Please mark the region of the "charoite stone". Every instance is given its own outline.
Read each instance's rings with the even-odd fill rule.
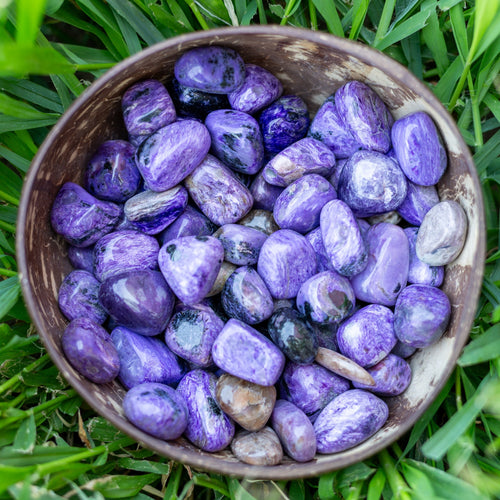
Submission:
[[[94,269],[94,246],[92,246],[81,248],[70,245],[68,247],[68,258],[72,266],[76,269],[81,269],[93,273]]]
[[[404,343],[398,340],[395,346],[391,352],[393,354],[399,357],[404,359],[408,358],[412,355],[414,354],[417,349],[417,348]]]
[[[336,336],[338,328],[338,325],[334,323],[335,324],[327,324],[323,325],[315,324],[311,324],[316,338],[318,342],[318,351],[323,348],[334,351],[338,351],[338,346]]]
[[[216,226],[203,214],[194,208],[188,205],[185,209],[159,236],[161,243],[164,244],[171,240],[184,236],[205,236],[212,235],[216,228]]]
[[[333,185],[337,192],[338,188],[339,180],[343,169],[344,167],[347,163],[349,159],[350,158],[339,158],[341,159],[337,159],[335,169],[334,169],[332,174],[328,177],[329,182]]]
[[[269,427],[265,427],[257,432],[251,432],[242,430],[237,432],[231,444],[231,450],[237,459],[241,461],[252,465],[271,466],[279,464],[282,460],[283,456],[283,450],[278,437],[274,431]]]
[[[237,268],[237,266],[226,261],[223,261],[214,283],[210,291],[208,292],[207,297],[212,297],[222,292],[223,289],[226,282],[231,275]]]
[[[266,234],[259,230],[239,224],[224,224],[214,235],[222,244],[224,248],[224,259],[229,262],[242,266],[253,265],[257,263],[259,252],[264,242],[267,238]]]
[[[430,266],[419,259],[416,254],[416,242],[419,228],[411,227],[403,229],[408,238],[409,244],[410,257],[408,277],[408,282],[412,284],[418,284],[429,285],[439,287],[443,283],[444,277],[444,266]]]
[[[265,210],[259,209],[255,209],[248,212],[248,214],[239,221],[239,224],[253,228],[263,232],[268,235],[270,235],[275,232],[279,230],[279,226],[275,222],[272,212]]]
[[[265,181],[261,171],[256,174],[249,188],[254,200],[253,208],[272,211],[276,200],[283,190],[284,188],[270,184]]]
[[[401,217],[411,224],[418,226],[421,224],[427,212],[435,205],[439,202],[439,196],[435,186],[420,186],[408,180],[408,185],[407,196],[397,210]]]
[[[239,378],[228,374],[224,374],[219,377],[216,387],[216,398],[222,410],[246,430],[251,431],[257,431],[264,427],[272,413],[276,399],[276,390],[274,386],[262,386]]]
[[[393,210],[388,212],[371,216],[367,219],[370,225],[374,225],[381,222],[384,222],[392,224],[397,225],[401,222],[401,217],[397,211]]]

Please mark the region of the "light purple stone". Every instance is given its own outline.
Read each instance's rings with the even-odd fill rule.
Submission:
[[[435,186],[420,186],[408,180],[408,186],[407,195],[403,202],[397,209],[398,213],[409,223],[417,226],[421,225],[425,215],[431,208],[439,202],[439,197]]]
[[[216,228],[216,226],[203,214],[194,208],[188,205],[182,213],[163,231],[158,235],[162,245],[173,239],[185,236],[205,236],[212,235]]]
[[[292,144],[280,152],[265,165],[263,172],[263,176],[265,181],[273,185],[284,187],[306,174],[317,174],[327,177],[331,175],[335,167],[335,156],[331,150],[322,142],[310,137],[307,137]]]
[[[210,46],[203,46],[188,50],[177,59],[174,69],[175,76],[180,84],[207,92],[217,94],[228,94],[235,90],[243,84],[245,76],[245,65],[240,55],[234,50],[228,47],[212,45]]]
[[[137,165],[148,189],[159,192],[168,190],[175,186],[191,173],[204,159],[210,148],[210,135],[206,127],[201,123],[195,120],[184,120],[175,122],[160,129],[147,138],[137,149],[136,158]]]
[[[305,235],[306,238],[309,242],[315,251],[316,255],[317,267],[317,271],[320,272],[330,270],[334,270],[332,263],[326,252],[323,241],[321,231],[321,227],[317,227]]]
[[[115,327],[111,333],[111,338],[120,358],[120,367],[119,378],[123,385],[128,389],[146,382],[156,382],[171,385],[177,384],[184,375],[184,368],[171,350],[159,339],[138,334],[124,327]]]
[[[438,288],[426,285],[410,285],[403,290],[396,303],[394,315],[394,330],[397,337],[400,341],[416,348],[424,348],[438,341],[446,329],[450,320],[451,310],[450,302],[446,294]]]
[[[324,454],[340,452],[351,448],[365,441],[379,430],[387,420],[389,412],[387,404],[375,395],[360,389],[353,389],[340,394],[327,405],[319,415],[314,424],[314,428],[317,440],[317,451]]]
[[[215,364],[224,371],[239,378],[264,386],[274,385],[281,374],[285,363],[285,357],[275,344],[262,334],[250,326],[237,319],[230,318],[213,344],[212,354]]]
[[[359,226],[362,237],[366,240],[367,233],[371,226],[369,222],[366,220],[361,218],[357,218],[358,226]]]
[[[164,440],[171,440],[179,438],[186,428],[188,420],[188,410],[185,402],[182,396],[175,390],[167,385],[158,383],[145,383],[135,387],[128,391],[123,400],[123,408],[126,418],[137,427],[147,433]]]
[[[396,162],[379,152],[362,150],[353,154],[342,170],[339,180],[338,189],[338,197],[350,207],[356,217],[366,217],[391,211],[397,209],[404,200],[407,194],[407,180]]]
[[[250,192],[236,177],[233,172],[220,161],[212,155],[207,155],[203,161],[184,182],[190,196],[206,217],[215,224],[220,225],[237,222],[249,212],[252,207],[253,199]]]
[[[158,259],[159,245],[156,239],[151,236],[132,230],[124,230],[120,231],[115,231],[104,236],[97,242],[94,248],[94,275],[100,282],[110,277],[127,271],[147,269],[157,269]]]
[[[289,456],[298,462],[307,462],[313,459],[316,453],[316,440],[313,426],[305,413],[291,402],[284,400],[277,400],[271,418],[271,425],[278,436],[285,451]]]
[[[367,248],[357,220],[348,205],[340,200],[332,200],[323,207],[320,217],[320,227],[325,253],[329,259],[332,268],[340,274],[344,276],[353,276],[359,273],[365,269],[367,264]]]
[[[93,382],[98,383],[107,383],[112,381],[117,375],[120,368],[120,364],[118,354],[107,331],[101,326],[88,318],[80,317],[71,321],[64,331],[61,338],[61,344],[65,355],[73,367],[81,374]]]
[[[394,120],[386,105],[373,89],[362,82],[353,80],[347,83],[338,89],[335,94],[335,103],[339,114],[347,127],[359,144],[365,149],[386,153],[391,148],[391,130]]]
[[[292,183],[280,194],[275,203],[273,211],[274,218],[281,229],[290,229],[303,234],[309,232],[320,224],[320,214],[323,206],[332,200],[336,199],[336,192],[332,185],[323,177],[317,174],[308,174],[298,179]]]
[[[263,279],[274,298],[285,299],[295,297],[301,285],[317,271],[316,256],[314,250],[306,238],[298,233],[284,228],[275,232],[268,237],[261,249],[257,265],[257,271]]]
[[[68,247],[68,258],[72,266],[76,269],[81,269],[93,273],[94,267],[94,247],[92,246],[81,248],[70,245]]]
[[[265,181],[261,171],[256,174],[249,188],[254,200],[253,208],[266,210],[268,211],[272,211],[276,200],[283,190],[282,187],[271,185]]]
[[[112,230],[119,221],[122,212],[119,206],[111,202],[99,200],[75,183],[67,182],[60,188],[52,205],[50,217],[52,226],[55,232],[59,234],[70,244],[77,247],[87,247],[92,245],[103,236]]]
[[[394,330],[394,314],[390,309],[384,306],[375,304],[371,304],[360,309],[342,323],[337,332],[337,340],[340,352],[345,356],[351,359],[363,367],[367,367],[375,365],[391,352],[396,343],[397,339]]]
[[[205,124],[210,133],[211,139],[211,151],[215,156],[234,171],[249,174],[254,174],[260,170],[263,163],[264,151],[261,133],[257,121],[250,115],[241,111],[231,110],[217,110],[208,114],[205,120]]]
[[[393,125],[391,133],[394,150],[401,168],[410,181],[420,185],[427,186],[435,185],[443,175],[447,165],[447,155],[436,127],[431,117],[424,112],[417,112],[397,120]]]
[[[368,373],[371,375],[375,382],[375,386],[368,386],[357,382],[353,382],[354,387],[367,390],[381,396],[396,396],[404,392],[410,383],[412,374],[410,366],[404,359],[393,354],[388,354],[384,359],[375,365],[367,369]]]
[[[222,244],[224,248],[224,259],[231,263],[242,266],[253,265],[257,263],[260,250],[268,236],[260,230],[238,224],[225,224],[214,234]]]
[[[246,64],[245,69],[245,78],[242,85],[228,95],[229,102],[232,108],[249,114],[253,114],[270,104],[282,95],[283,89],[281,82],[272,74],[268,71],[261,67],[253,64]]]
[[[313,276],[303,283],[298,292],[296,301],[298,310],[307,318],[311,321],[319,324],[338,323],[351,314],[355,305],[355,298],[353,289],[348,279],[338,274],[334,271],[324,271]]]
[[[366,302],[393,306],[400,292],[407,284],[409,265],[409,246],[408,239],[402,228],[389,223],[379,223],[370,228],[367,234],[366,241],[368,253],[368,261],[365,269],[351,278],[351,282],[357,299]]]
[[[99,293],[100,283],[90,272],[83,270],[75,270],[68,274],[64,279],[58,291],[58,303],[60,308],[63,313],[70,321],[79,317],[84,317],[89,319],[98,324],[102,324],[107,319],[107,313],[99,302]]]
[[[347,158],[340,158],[342,159],[337,159],[335,168],[333,172],[330,176],[328,180],[332,184],[336,191],[338,190],[338,187],[340,176],[344,167],[347,163],[349,159]]]
[[[412,284],[420,284],[438,287],[443,283],[444,277],[444,266],[431,266],[419,260],[416,254],[416,243],[418,231],[418,228],[412,227],[403,229],[408,238],[409,244],[410,259],[409,263],[408,282]]]
[[[178,298],[187,305],[193,305],[201,301],[212,288],[222,263],[224,255],[224,250],[220,241],[211,236],[184,236],[170,241],[161,247],[158,258],[160,269],[170,287]]]
[[[188,424],[184,433],[185,437],[195,445],[205,451],[216,452],[226,448],[230,443],[234,435],[235,429],[233,421],[222,411],[216,400],[216,391],[217,377],[213,374],[200,369],[195,369],[185,375],[179,384],[177,390],[186,402],[188,409]]]

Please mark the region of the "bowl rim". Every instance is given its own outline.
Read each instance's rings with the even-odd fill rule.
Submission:
[[[48,133],[33,160],[24,180],[18,211],[17,227],[24,229],[16,234],[16,252],[22,293],[30,316],[38,330],[43,323],[37,308],[35,294],[28,280],[28,265],[25,248],[24,228],[26,227],[29,196],[44,158],[56,138],[66,126],[78,109],[111,80],[115,79],[125,68],[156,53],[192,42],[199,44],[216,43],[218,37],[235,36],[274,35],[324,45],[331,50],[340,50],[371,66],[384,69],[390,76],[417,90],[423,99],[440,110],[440,116],[454,133],[464,159],[468,166],[476,196],[476,208],[478,212],[479,235],[476,254],[485,255],[486,247],[486,236],[484,206],[480,182],[470,152],[463,139],[454,120],[431,90],[406,67],[378,50],[356,41],[338,37],[329,33],[300,28],[271,25],[251,25],[246,26],[218,28],[175,36],[153,45],[119,62],[96,80],[78,96]],[[466,311],[462,323],[468,325],[460,337],[456,336],[452,362],[446,367],[441,378],[432,389],[432,396],[388,438],[384,437],[367,452],[356,453],[356,446],[340,465],[328,459],[303,463],[294,462],[275,466],[255,466],[236,461],[223,460],[215,454],[209,456],[182,448],[170,446],[167,454],[155,444],[156,439],[140,431],[141,439],[112,415],[103,415],[102,408],[92,401],[92,394],[83,386],[74,380],[69,383],[97,413],[103,416],[117,428],[147,448],[160,454],[198,469],[231,476],[264,479],[295,479],[316,476],[352,465],[373,456],[403,436],[425,412],[441,391],[455,367],[459,355],[469,336],[481,290],[484,267],[484,258],[482,263],[471,269],[471,288],[468,295],[474,298],[475,307]],[[42,333],[41,338],[52,360],[60,371],[64,371],[63,362],[45,341]]]

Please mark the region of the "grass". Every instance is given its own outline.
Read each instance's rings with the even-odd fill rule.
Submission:
[[[0,498],[27,499],[177,498],[212,499],[369,499],[484,499],[500,497],[500,263],[498,215],[500,174],[500,77],[500,0],[349,0],[106,0],[0,0]],[[151,44],[182,33],[230,25],[245,25],[253,23],[289,25],[324,31],[371,45],[406,65],[418,78],[422,79],[452,113],[473,154],[483,187],[486,209],[488,256],[482,293],[470,339],[453,374],[439,397],[408,435],[370,460],[317,478],[285,482],[241,481],[214,474],[205,474],[161,458],[135,444],[90,410],[59,375],[34,331],[20,295],[14,246],[16,215],[23,178],[36,151],[53,124],[85,87],[117,62]]]

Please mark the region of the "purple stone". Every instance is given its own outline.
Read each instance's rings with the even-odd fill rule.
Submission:
[[[356,140],[354,136],[346,125],[341,115],[339,115],[335,102],[335,96],[331,94],[325,101],[317,112],[309,128],[308,135],[326,144],[333,152],[337,158],[348,158],[356,151],[362,148],[362,145]]]
[[[375,395],[360,389],[353,389],[340,394],[329,403],[318,416],[314,424],[314,428],[317,440],[317,451],[324,454],[340,452],[353,447],[365,441],[379,430],[387,420],[389,411],[386,403]]]
[[[338,189],[338,197],[350,207],[356,217],[367,217],[397,209],[404,200],[407,194],[407,181],[398,164],[383,154],[373,151],[366,151],[362,150],[353,154],[342,170],[339,180]]]
[[[327,146],[314,138],[307,137],[292,144],[280,152],[269,161],[265,166],[263,172],[264,180],[273,185],[285,187],[305,174],[317,174],[327,177],[332,174],[335,164],[335,156]]]
[[[337,352],[338,350],[337,335],[338,325],[334,323],[335,324],[318,325],[320,324],[312,324],[315,336],[318,342],[318,346]]]
[[[124,207],[125,214],[128,220],[142,232],[151,235],[158,234],[174,221],[183,212],[187,205],[188,199],[188,194],[186,189],[179,185],[163,192],[145,191],[134,196],[127,200]]]
[[[395,346],[391,352],[393,354],[401,358],[405,359],[411,356],[418,349],[415,347],[413,347],[398,340]]]
[[[60,308],[63,313],[70,321],[79,317],[84,317],[89,319],[98,324],[102,324],[107,319],[107,313],[100,303],[98,298],[100,285],[99,281],[90,273],[84,270],[75,270],[68,274],[63,281],[59,289],[58,296],[58,303]]]
[[[296,232],[286,229],[275,231],[268,237],[261,248],[257,265],[258,272],[263,279],[274,298],[285,299],[295,297],[301,285],[317,271],[316,255],[312,247],[305,237]]]
[[[157,269],[159,245],[156,239],[152,237],[134,230],[123,230],[110,233],[102,237],[96,244],[94,248],[94,272],[95,276],[100,282],[110,277],[127,271],[149,269]]]
[[[206,117],[205,124],[210,133],[211,139],[211,149],[214,155],[234,171],[249,174],[254,174],[262,168],[264,153],[262,137],[257,121],[250,115],[241,111],[231,110],[217,110],[212,112]]]
[[[357,220],[360,230],[361,234],[364,239],[366,239],[367,233],[371,226],[369,222],[364,219],[360,218],[357,218]]]
[[[146,187],[151,190],[159,192],[168,190],[175,186],[192,172],[204,159],[210,148],[210,134],[204,125],[194,120],[185,120],[176,122],[160,129],[147,138],[137,149],[136,158],[138,168],[144,179]]]
[[[238,222],[239,224],[256,229],[266,234],[266,235],[270,235],[275,232],[279,230],[279,227],[274,220],[272,212],[260,209],[256,209],[250,211],[247,215]]]
[[[117,375],[120,368],[120,364],[118,354],[107,331],[100,325],[89,319],[84,317],[80,317],[71,321],[64,331],[60,341],[65,355],[73,367],[81,374],[93,382],[98,383],[107,383],[112,381]]]
[[[331,184],[332,184],[336,191],[338,190],[338,187],[340,176],[344,167],[347,163],[349,159],[347,158],[341,158],[336,161],[336,165],[335,168],[333,172],[328,179]]]
[[[199,367],[210,367],[213,363],[211,352],[213,343],[223,327],[224,323],[210,307],[199,309],[201,308],[186,307],[173,315],[169,323],[165,332],[165,342],[172,351],[185,360]]]
[[[318,413],[335,397],[349,389],[350,385],[349,381],[337,375],[315,363],[306,365],[288,362],[285,367],[282,377],[284,393],[284,398],[290,401],[305,413],[313,422]]]
[[[261,170],[255,177],[249,188],[254,200],[253,208],[257,209],[261,209],[269,211],[272,211],[276,200],[283,190],[282,187],[271,185],[265,181]]]
[[[247,381],[266,386],[275,385],[282,372],[285,361],[283,353],[266,337],[255,329],[239,320],[231,318],[227,322],[214,343],[212,350],[213,359],[216,365],[226,372]]]
[[[213,286],[224,257],[224,250],[220,241],[211,236],[184,236],[170,241],[161,247],[158,258],[160,269],[169,285],[177,297],[187,305],[193,305],[199,302],[206,296]]]
[[[384,359],[367,370],[375,382],[375,386],[368,386],[357,382],[353,382],[354,387],[367,390],[381,396],[396,396],[404,392],[410,383],[412,374],[409,364],[403,359],[393,354],[389,354]]]
[[[317,271],[320,272],[330,270],[334,270],[330,260],[326,252],[323,241],[321,233],[321,228],[317,227],[305,235],[306,238],[309,242],[315,251],[316,255],[317,267]]]
[[[368,367],[376,364],[389,354],[395,345],[397,340],[394,331],[394,314],[390,309],[384,306],[375,304],[371,304],[359,310],[341,324],[337,332],[337,340],[340,352],[345,356],[351,359],[363,367]]]
[[[445,292],[435,287],[424,285],[410,285],[403,290],[396,303],[394,314],[394,330],[397,337],[400,341],[416,348],[424,348],[438,341],[446,329],[450,320],[451,310],[450,302]]]
[[[282,95],[283,89],[281,82],[272,74],[268,71],[261,67],[253,64],[246,64],[245,69],[245,78],[242,85],[228,95],[229,102],[232,108],[249,114],[253,114],[270,104]]]
[[[135,147],[131,144],[122,140],[111,140],[103,143],[97,150],[90,160],[87,166],[85,178],[85,185],[88,191],[100,199],[110,201],[118,202],[123,202],[136,193],[140,185],[141,177],[136,165],[135,158]]]
[[[409,265],[409,246],[408,239],[402,228],[389,223],[379,223],[370,228],[367,234],[366,241],[368,253],[368,262],[364,270],[350,279],[357,299],[365,302],[381,304],[393,307],[400,292],[407,284]]]
[[[224,259],[229,262],[241,266],[252,265],[257,263],[260,250],[268,236],[260,230],[238,224],[225,224],[214,234],[222,244],[224,248]]]
[[[148,270],[140,270],[121,273],[110,277],[103,282],[100,289],[99,296],[101,303],[118,325],[124,326],[142,335],[151,336],[157,335],[165,329],[172,313],[174,302],[174,297],[162,274],[156,271]]]
[[[323,177],[317,174],[308,174],[298,179],[289,185],[279,196],[275,203],[273,213],[274,218],[281,229],[290,229],[303,234],[310,231],[319,225],[320,221],[320,214],[324,205],[330,201],[336,199],[336,192],[332,185]]]
[[[320,217],[320,226],[321,234],[326,256],[329,260],[331,267],[343,276],[353,276],[359,273],[365,269],[367,264],[367,248],[357,220],[348,205],[340,200],[332,200],[323,207]]]
[[[68,258],[72,266],[76,269],[80,269],[85,270],[92,273],[94,269],[94,247],[92,246],[81,248],[70,245],[68,247]]]
[[[410,181],[420,185],[427,186],[435,185],[443,175],[447,165],[447,159],[446,152],[436,127],[431,117],[424,112],[417,112],[397,120],[393,125],[391,134],[395,153],[401,168]]]
[[[435,186],[421,186],[408,181],[408,186],[407,195],[403,202],[397,209],[398,213],[409,223],[417,226],[421,225],[425,215],[431,208],[439,202],[439,197]]]
[[[334,271],[324,271],[313,276],[303,283],[298,292],[296,301],[298,310],[307,318],[312,322],[321,324],[338,323],[351,314],[355,305],[355,298],[353,289],[348,279],[338,274]]]
[[[175,121],[176,117],[176,112],[171,98],[168,92],[162,83],[156,80],[144,80],[133,85],[124,93],[122,100],[122,109],[125,125],[129,134],[132,143],[137,146],[147,137],[159,129]]]
[[[115,327],[111,333],[111,338],[120,358],[120,366],[119,379],[127,389],[148,382],[155,382],[172,385],[178,384],[184,374],[184,368],[170,349],[159,339],[138,334],[124,327]]]
[[[410,256],[408,278],[408,282],[412,284],[420,284],[438,287],[443,283],[444,277],[444,266],[431,266],[419,260],[416,254],[416,243],[418,231],[418,228],[412,227],[403,229],[408,238],[409,244],[409,252]]]
[[[245,65],[240,55],[234,50],[227,47],[213,45],[211,46],[203,46],[188,50],[177,59],[174,69],[175,76],[180,84],[207,92],[218,94],[228,94],[237,89],[243,83],[245,76]]]
[[[230,275],[225,284],[222,292],[221,299],[222,305],[227,315],[240,320],[250,325],[259,323],[267,319],[272,315],[274,307],[273,300],[270,293],[262,279],[254,268],[245,266],[237,269]]]
[[[394,122],[393,118],[387,107],[380,97],[367,85],[359,81],[350,81],[338,89],[335,94],[335,103],[339,114],[342,118],[346,126],[352,134],[357,142],[365,149],[386,153],[391,148],[391,128]]]
[[[234,423],[221,409],[216,400],[216,391],[217,377],[213,374],[200,369],[195,369],[185,375],[179,384],[177,390],[186,402],[188,409],[188,424],[184,433],[185,437],[195,445],[205,451],[216,452],[225,448],[230,444],[235,432]]]
[[[316,440],[313,426],[305,413],[291,402],[284,400],[278,400],[275,405],[271,418],[271,425],[278,436],[285,451],[289,456],[298,462],[306,462],[312,460],[316,453]]]
[[[77,247],[87,247],[92,245],[103,236],[112,230],[118,222],[122,212],[120,207],[112,202],[100,201],[80,186],[71,182],[67,182],[60,189],[53,203],[50,216],[52,226],[55,232],[59,234],[70,244]]]
[[[128,391],[123,400],[123,408],[126,418],[137,427],[147,433],[164,440],[171,440],[179,438],[186,428],[188,421],[188,411],[187,406],[182,396],[175,390],[167,385],[156,383],[145,383],[135,387]]]
[[[211,236],[216,229],[216,226],[203,214],[194,208],[188,205],[185,209],[159,236],[161,243],[164,244],[174,239],[184,236]]]
[[[212,155],[207,155],[203,161],[184,182],[190,196],[206,217],[215,224],[220,225],[237,222],[249,212],[252,207],[253,199],[250,192],[236,177],[232,171]]]
[[[272,104],[262,111],[259,118],[259,123],[261,128],[265,150],[271,153],[278,153],[295,142],[305,137],[310,122],[309,115],[306,104],[300,97],[293,95],[287,95],[278,99]]]

